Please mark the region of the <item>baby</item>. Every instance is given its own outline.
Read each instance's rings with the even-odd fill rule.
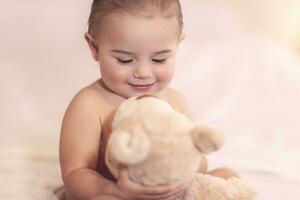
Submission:
[[[107,168],[104,161],[105,148],[110,132],[110,121],[114,110],[121,102],[127,98],[144,94],[153,94],[167,101],[175,109],[190,117],[188,106],[180,93],[168,86],[173,76],[176,53],[179,44],[184,39],[182,14],[179,0],[94,0],[89,19],[89,29],[85,36],[94,60],[99,63],[101,78],[82,89],[76,94],[66,110],[61,129],[60,148],[60,160],[62,176],[64,184],[66,200],[142,200],[146,199],[171,200],[180,197],[185,191],[184,186],[165,186],[147,187],[133,182],[129,179],[126,166],[122,168],[119,180],[115,180]],[[225,178],[237,175],[233,171],[223,168],[208,173]],[[200,172],[206,173],[206,166],[201,166]]]

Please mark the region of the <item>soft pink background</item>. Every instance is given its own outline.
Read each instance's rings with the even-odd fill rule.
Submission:
[[[220,126],[226,135],[226,143],[223,149],[209,158],[212,167],[226,165],[237,170],[246,178],[259,188],[260,199],[298,199],[300,195],[296,188],[300,187],[300,174],[297,170],[300,166],[300,122],[300,76],[299,55],[296,50],[299,46],[299,30],[300,18],[296,8],[300,9],[300,3],[292,0],[286,1],[281,0],[271,4],[266,0],[248,0],[241,3],[234,1],[182,0],[184,14],[186,38],[178,52],[177,69],[172,85],[181,91],[186,97],[193,112],[195,121],[200,122],[214,123]],[[0,111],[0,144],[3,151],[8,147],[21,145],[25,142],[35,144],[54,140],[51,150],[56,151],[61,121],[66,107],[76,91],[99,77],[97,64],[93,62],[83,38],[86,27],[90,1],[40,1],[35,0],[19,1],[11,1],[5,0],[0,2]]]

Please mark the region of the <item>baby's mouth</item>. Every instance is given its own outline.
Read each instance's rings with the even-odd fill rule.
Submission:
[[[154,86],[156,82],[152,82],[154,83],[140,84],[127,83],[136,90],[139,91],[146,91],[150,89]]]

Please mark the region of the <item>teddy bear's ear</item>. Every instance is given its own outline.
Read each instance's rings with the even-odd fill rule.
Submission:
[[[146,135],[142,132],[140,131],[136,131],[129,133],[124,131],[120,131],[116,130],[117,131],[113,131],[109,139],[107,146],[108,154],[113,157],[115,161],[119,162],[120,164],[129,165],[133,165],[139,163],[143,161],[147,158],[149,152],[150,144],[149,140]]]
[[[209,153],[217,150],[221,148],[223,144],[224,140],[224,138],[223,134],[214,127],[211,126],[195,125],[192,130],[192,137],[195,144],[200,151],[204,153]]]

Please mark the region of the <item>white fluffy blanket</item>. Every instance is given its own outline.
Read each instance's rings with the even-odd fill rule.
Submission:
[[[14,144],[9,146],[5,145],[1,147],[0,156],[0,199],[13,200],[57,200],[53,192],[61,183],[58,158],[57,153],[57,144],[55,136],[53,134],[53,138],[39,138],[27,135],[27,139],[18,144]]]

